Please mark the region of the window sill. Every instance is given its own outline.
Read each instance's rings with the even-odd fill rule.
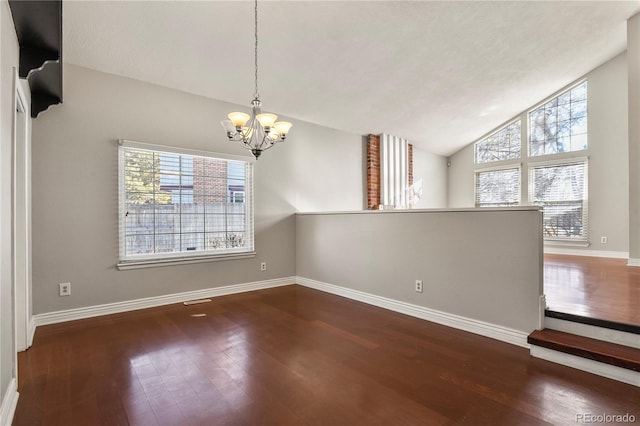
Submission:
[[[229,254],[186,257],[168,258],[141,260],[121,261],[116,265],[119,270],[126,270],[178,265],[182,265],[209,262],[244,259],[253,258],[257,255],[254,250],[253,252],[233,253]]]
[[[545,240],[544,243],[545,246],[556,247],[574,247],[585,248],[591,245],[588,240]]]

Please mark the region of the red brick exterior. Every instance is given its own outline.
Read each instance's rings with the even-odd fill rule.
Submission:
[[[412,184],[413,186],[413,148],[412,144],[408,144],[408,159],[407,157],[408,165],[408,184],[410,188]]]
[[[366,159],[367,163],[367,206],[369,210],[379,210],[380,200],[380,139],[379,135],[368,134],[367,139],[367,155]]]
[[[194,195],[193,200],[195,204],[225,202],[228,194],[227,181],[227,165],[226,161],[200,157],[194,157],[193,164],[193,171],[194,175],[193,180]],[[205,175],[207,177],[213,176],[220,177],[219,179],[213,179],[209,178],[205,179]]]

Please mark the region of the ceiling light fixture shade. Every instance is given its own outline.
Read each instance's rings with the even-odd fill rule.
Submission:
[[[221,122],[229,140],[232,141],[240,142],[244,148],[250,150],[257,160],[262,152],[270,148],[279,142],[284,141],[292,125],[290,122],[276,122],[278,115],[267,113],[262,113],[262,103],[259,98],[258,89],[258,27],[257,0],[254,0],[254,24],[255,46],[254,51],[255,73],[255,88],[253,100],[251,102],[251,115],[241,112],[233,112],[228,115],[228,119]]]

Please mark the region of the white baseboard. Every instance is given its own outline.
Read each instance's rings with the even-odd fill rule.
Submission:
[[[17,390],[17,386],[16,379],[12,378],[8,385],[0,406],[0,426],[10,426],[12,423],[19,396]]]
[[[629,258],[627,264],[627,266],[640,267],[640,259],[636,258]]]
[[[546,313],[547,305],[546,299],[546,295],[543,294],[539,296],[539,313],[538,330],[541,330],[545,328]]]
[[[599,250],[579,249],[562,247],[554,246],[544,246],[544,254],[553,254],[570,255],[577,256],[600,257],[608,258],[627,259],[629,254],[628,252],[618,251],[605,251]]]
[[[296,282],[301,285],[362,302],[436,323],[470,332],[526,348],[530,348],[527,342],[527,333],[497,325],[484,322],[424,307],[343,287],[297,276]]]
[[[104,315],[119,313],[182,302],[189,300],[220,296],[264,289],[295,284],[295,277],[287,277],[283,278],[204,289],[146,298],[85,307],[34,315],[34,325],[38,326],[82,319]]]
[[[573,368],[636,386],[640,386],[640,372],[630,370],[565,353],[538,346],[531,345],[530,353],[532,356]]]
[[[32,346],[36,328],[35,316],[31,316],[29,320],[27,334],[27,348],[31,347]]]

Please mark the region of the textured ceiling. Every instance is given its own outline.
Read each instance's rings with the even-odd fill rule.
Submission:
[[[626,19],[640,10],[640,0],[616,2],[527,2],[315,1],[264,1],[259,3],[259,86],[265,110],[357,134],[384,132],[404,137],[424,149],[447,156],[626,49]],[[63,3],[64,61],[201,95],[248,106],[253,92],[253,2],[241,1],[133,1],[125,2],[67,1]]]

